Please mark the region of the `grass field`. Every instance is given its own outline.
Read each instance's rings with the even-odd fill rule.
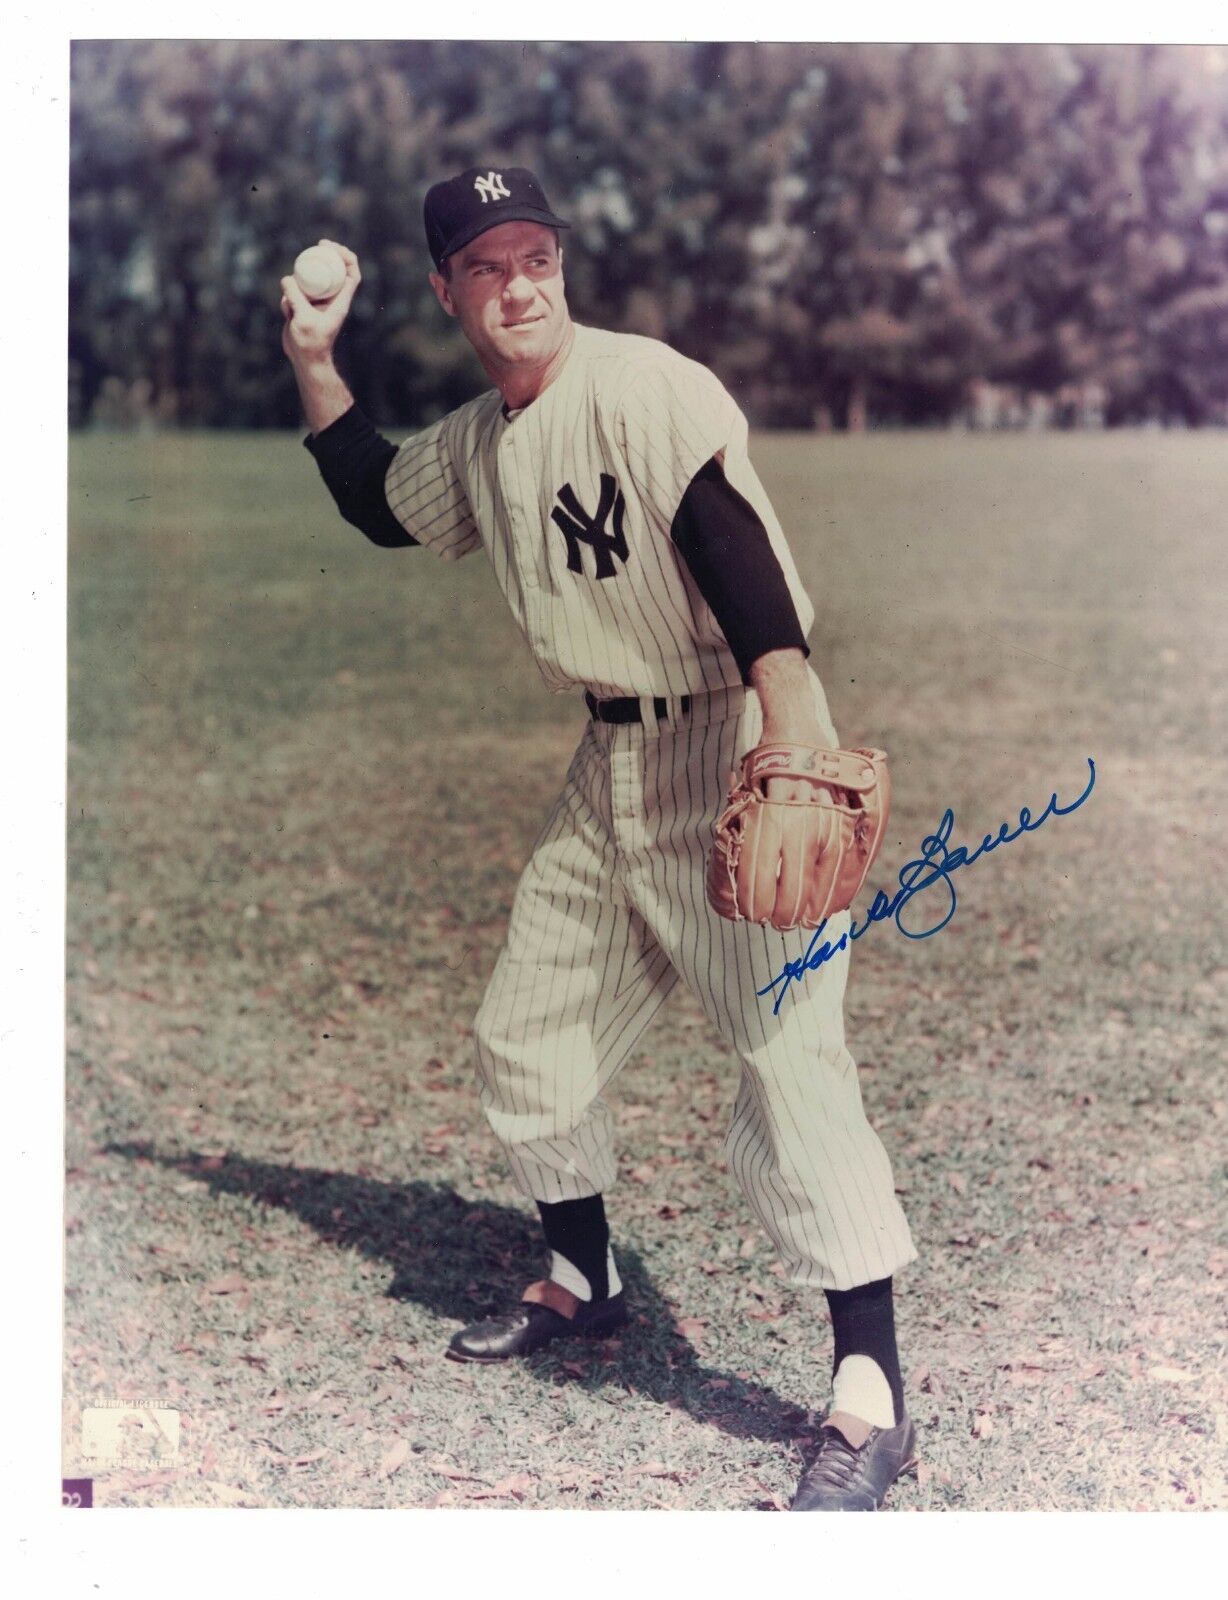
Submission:
[[[440,1356],[451,1332],[540,1274],[535,1211],[512,1187],[476,1103],[468,1027],[500,946],[517,874],[583,726],[579,698],[547,695],[480,555],[453,567],[418,551],[379,551],[341,522],[295,436],[88,437],[71,442],[67,1249],[65,1473],[96,1476],[96,1504],[774,1509],[786,1504],[829,1394],[830,1340],[822,1294],[787,1287],[718,1153],[738,1071],[689,998],[676,996],[618,1081],[621,1174],[608,1208],[637,1317],[617,1342],[556,1346],[514,1369],[458,1367]],[[950,805],[958,842],[1083,789],[1091,755],[1099,782],[1084,808],[966,869],[950,925],[916,943],[882,925],[857,945],[847,1017],[869,1115],[888,1148],[921,1258],[897,1279],[897,1319],[922,1472],[893,1491],[892,1509],[1228,1509],[1224,1319],[1225,978],[1225,522],[1228,440],[1217,434],[761,438],[755,452],[817,607],[812,654],[844,743],[882,743],[894,763],[894,824],[878,870],[885,887]],[[96,1468],[82,1455],[81,1409],[117,1399],[159,1402],[181,1412],[180,1454]]]

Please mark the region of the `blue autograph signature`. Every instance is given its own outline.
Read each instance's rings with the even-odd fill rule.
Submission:
[[[1020,808],[1019,825],[1012,833],[1004,821],[995,836],[986,835],[980,845],[970,853],[966,846],[947,848],[954,825],[953,811],[946,809],[935,833],[923,839],[920,856],[906,864],[897,875],[901,888],[891,900],[879,889],[860,927],[851,919],[849,928],[834,944],[821,940],[827,919],[816,928],[802,958],[787,962],[779,975],[756,993],[760,997],[778,989],[772,1013],[776,1015],[790,984],[838,954],[876,922],[893,919],[899,931],[912,940],[931,937],[953,917],[957,902],[951,874],[1000,846],[1039,829],[1051,815],[1062,816],[1072,813],[1084,803],[1095,787],[1096,773],[1093,758],[1087,758],[1090,775],[1083,793],[1068,806],[1060,806],[1054,793],[1040,816],[1033,819],[1028,807]],[[904,926],[903,914],[913,897],[941,882],[949,900],[939,921],[918,931],[915,927]]]

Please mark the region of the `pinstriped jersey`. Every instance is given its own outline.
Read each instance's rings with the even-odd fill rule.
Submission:
[[[718,379],[706,368],[653,339],[574,326],[574,345],[554,382],[524,410],[506,415],[498,390],[490,390],[404,442],[384,478],[387,501],[400,524],[422,545],[451,560],[484,546],[499,583],[549,688],[558,693],[583,687],[597,696],[680,696],[743,683],[724,635],[669,535],[675,514],[693,476],[720,450],[726,477],[758,513],[785,578],[804,634],[815,618],[774,511],[747,454],[747,420]]]

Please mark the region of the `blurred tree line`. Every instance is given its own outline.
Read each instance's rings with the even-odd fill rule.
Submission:
[[[660,336],[718,371],[758,423],[827,428],[963,422],[975,426],[1228,422],[1228,56],[1216,47],[386,42],[76,41],[72,54],[69,370],[72,423],[298,427],[301,412],[280,344],[279,281],[302,246],[329,235],[356,249],[365,274],[338,356],[362,405],[384,426],[419,426],[474,394],[486,381],[427,285],[420,205],[429,183],[469,164],[530,165],[574,228],[566,240],[569,301],[578,320]]]

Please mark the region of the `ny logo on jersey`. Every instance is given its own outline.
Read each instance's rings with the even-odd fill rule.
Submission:
[[[492,170],[484,177],[478,176],[474,181],[474,188],[481,196],[483,204],[496,199],[511,197],[510,192],[505,185],[502,174]]]
[[[593,549],[596,559],[596,578],[602,580],[615,576],[614,555],[626,564],[629,552],[624,530],[625,499],[612,475],[603,472],[600,476],[600,495],[596,513],[590,517],[580,504],[571,486],[566,483],[558,492],[559,505],[552,510],[551,517],[566,539],[568,570],[577,573],[584,571],[580,548],[582,543]],[[614,533],[607,532],[607,523],[612,510]]]

